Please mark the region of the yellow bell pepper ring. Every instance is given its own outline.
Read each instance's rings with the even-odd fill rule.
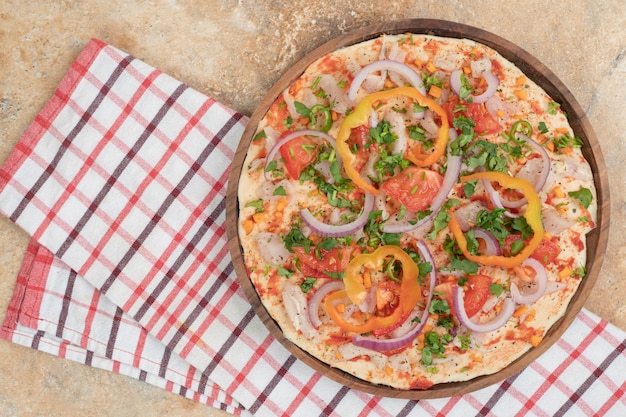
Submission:
[[[419,271],[418,267],[408,254],[399,247],[392,244],[380,247],[371,253],[360,254],[354,257],[345,268],[343,281],[345,286],[345,290],[337,291],[327,296],[324,305],[326,311],[332,320],[345,330],[360,333],[370,332],[377,329],[391,326],[414,309],[415,305],[419,302],[422,296],[418,278]],[[381,270],[385,262],[390,257],[402,264],[402,279],[400,285],[399,306],[389,316],[377,316],[369,313],[363,322],[357,324],[347,321],[337,308],[340,299],[348,299],[359,306],[368,294],[364,279],[365,272],[375,270]]]
[[[526,180],[513,177],[505,173],[489,171],[477,173],[466,176],[460,178],[461,183],[474,180],[484,179],[498,182],[502,187],[521,191],[527,199],[527,205],[524,216],[528,224],[532,229],[534,234],[523,249],[516,255],[511,257],[496,255],[474,255],[469,252],[467,248],[467,241],[464,234],[453,213],[452,209],[448,212],[450,216],[448,226],[454,237],[460,249],[467,259],[484,265],[497,266],[507,268],[511,268],[521,264],[527,258],[532,254],[542,241],[544,233],[541,214],[541,202],[539,197],[531,183]]]
[[[371,110],[375,103],[401,96],[412,98],[423,107],[427,107],[441,117],[441,125],[438,131],[438,138],[433,153],[424,153],[421,146],[417,146],[412,151],[407,153],[406,158],[418,166],[427,167],[439,160],[445,153],[448,140],[449,124],[447,113],[432,99],[423,95],[416,89],[412,87],[398,87],[393,89],[378,92],[368,95],[357,104],[353,112],[346,116],[340,127],[336,140],[337,151],[343,160],[345,172],[355,185],[363,190],[377,195],[378,190],[364,179],[353,166],[355,156],[351,151],[347,142],[353,129],[359,126],[368,124]]]

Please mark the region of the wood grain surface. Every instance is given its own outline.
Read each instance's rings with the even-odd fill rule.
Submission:
[[[607,171],[597,138],[583,110],[569,90],[548,68],[524,50],[512,43],[491,33],[471,26],[435,19],[411,19],[378,24],[341,36],[320,46],[302,59],[285,73],[269,91],[251,117],[235,156],[229,179],[227,198],[227,230],[230,250],[237,275],[243,289],[255,311],[274,337],[294,355],[317,371],[346,386],[377,395],[418,400],[423,399],[448,397],[474,391],[496,383],[521,371],[555,343],[572,322],[581,309],[599,274],[608,242],[609,212],[609,191]],[[377,37],[383,34],[398,34],[407,32],[457,38],[467,38],[484,44],[494,49],[517,66],[531,79],[543,88],[565,111],[575,135],[583,139],[582,152],[591,165],[598,196],[598,212],[596,228],[587,235],[588,255],[586,269],[587,273],[562,318],[552,326],[539,346],[531,349],[504,369],[494,374],[476,378],[469,381],[436,385],[427,391],[403,390],[371,384],[321,362],[286,339],[280,328],[267,312],[246,272],[237,227],[239,209],[237,199],[238,184],[247,150],[259,122],[277,96],[305,71],[311,63],[326,54],[339,48]]]

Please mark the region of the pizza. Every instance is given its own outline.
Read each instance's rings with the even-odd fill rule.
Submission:
[[[315,358],[368,382],[405,390],[425,390],[438,384],[465,381],[501,370],[530,349],[541,344],[546,332],[564,313],[586,272],[586,234],[594,228],[597,214],[596,192],[591,169],[581,152],[582,140],[575,135],[559,103],[496,50],[471,40],[408,33],[381,36],[330,52],[309,65],[274,101],[259,122],[248,149],[238,184],[238,232],[246,270],[263,304],[288,339]]]

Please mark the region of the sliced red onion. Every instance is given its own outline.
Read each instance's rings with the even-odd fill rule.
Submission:
[[[505,325],[512,316],[515,310],[516,304],[511,298],[507,298],[503,301],[502,308],[499,314],[489,322],[481,323],[474,323],[467,315],[464,304],[464,291],[462,287],[458,286],[453,291],[453,306],[456,317],[458,318],[461,324],[471,331],[481,333],[487,333],[498,329]]]
[[[499,242],[495,236],[491,233],[481,228],[476,227],[472,229],[474,232],[474,237],[478,239],[482,239],[486,244],[486,248],[485,255],[494,255],[501,256],[501,250]]]
[[[485,206],[481,203],[477,201],[471,201],[468,203],[458,207],[453,213],[462,231],[467,232],[476,222],[476,218],[479,211],[485,210]]]
[[[357,73],[352,81],[348,93],[348,97],[353,103],[356,99],[357,93],[359,88],[367,76],[371,73],[379,71],[393,71],[403,76],[410,84],[424,95],[427,94],[420,75],[410,67],[403,63],[391,60],[385,59],[375,61],[365,66]]]
[[[535,259],[531,258],[528,258],[522,262],[521,267],[530,267],[535,271],[534,284],[535,286],[534,291],[522,294],[516,283],[511,283],[510,291],[512,300],[519,304],[531,304],[535,302],[544,295],[547,287],[548,280],[546,271],[543,265]]]
[[[393,110],[386,112],[385,116],[386,120],[390,123],[392,131],[396,134],[397,138],[393,145],[393,154],[404,154],[408,143],[405,121],[401,114]]]
[[[553,281],[548,281],[544,295],[551,294],[562,290],[566,288],[567,288],[567,284],[563,282]]]
[[[538,192],[544,187],[550,172],[551,166],[551,160],[546,150],[538,143],[529,137],[517,131],[516,138],[525,140],[528,145],[541,156],[541,164],[539,169],[533,169],[533,171],[539,171],[540,175],[534,176],[535,181],[531,181],[534,189]],[[525,197],[518,200],[513,201],[501,198],[497,191],[496,191],[488,180],[482,180],[482,183],[494,205],[499,208],[519,208],[528,203]],[[526,175],[523,167],[516,176],[517,177],[529,180],[530,175]],[[515,217],[517,215],[509,214],[510,217]]]
[[[369,126],[373,128],[377,127],[377,126],[379,122],[377,111],[372,108],[370,112]]]
[[[493,187],[490,181],[486,179],[482,179],[481,182],[487,193],[491,201],[496,208],[506,209],[513,208],[519,208],[527,204],[527,199],[523,198],[514,201],[502,199],[497,191]],[[512,214],[508,211],[507,209],[507,213]]]
[[[330,162],[326,160],[323,160],[314,165],[314,168],[323,176],[325,181],[330,184],[334,184],[335,180],[332,174],[331,169],[331,162]]]
[[[330,102],[333,102],[333,110],[340,114],[344,114],[351,104],[346,93],[344,88],[338,85],[339,80],[329,74],[324,74],[320,76],[319,86],[326,94]]]
[[[482,94],[478,95],[470,95],[472,101],[470,102],[479,104],[484,103],[495,94],[499,85],[499,79],[490,71],[485,71],[481,74],[487,83],[487,88]],[[450,85],[453,91],[458,95],[462,86],[461,78],[462,70],[456,70],[451,73],[450,78]]]
[[[335,139],[323,132],[315,130],[306,129],[306,130],[293,131],[278,140],[267,154],[264,169],[265,180],[272,180],[271,173],[267,169],[268,165],[273,161],[282,146],[290,141],[302,136],[311,136],[323,138],[332,146],[335,151],[336,158],[340,164],[341,162],[339,155],[337,151]]]
[[[308,309],[309,319],[311,323],[314,328],[318,328],[322,323],[319,317],[319,309],[323,300],[329,293],[344,289],[345,287],[343,281],[336,280],[332,280],[325,283],[319,287],[310,299],[308,303]]]
[[[534,140],[520,132],[516,132],[516,137],[525,140],[528,145],[536,152],[540,155],[543,163],[539,174],[533,184],[535,191],[539,192],[544,186],[546,182],[550,172],[551,166],[551,161],[546,149]]]
[[[447,198],[450,192],[456,183],[460,174],[461,168],[461,156],[452,155],[448,147],[447,164],[447,169],[440,189],[433,199],[430,205],[431,214],[419,220],[415,224],[411,224],[407,218],[403,221],[398,221],[396,216],[393,216],[382,225],[383,231],[387,233],[404,233],[418,228],[422,225],[434,218]],[[457,135],[452,128],[449,134]]]
[[[361,214],[352,222],[340,225],[332,225],[324,223],[315,218],[311,212],[306,208],[301,210],[300,214],[305,223],[315,232],[320,235],[328,237],[339,237],[351,234],[363,227],[368,222],[368,217],[374,206],[375,198],[372,194],[366,192],[363,208]]]
[[[560,215],[556,209],[552,206],[547,204],[542,207],[541,213],[545,232],[549,233],[554,236],[559,234],[565,230],[577,223],[573,220],[568,219]]]
[[[267,263],[282,266],[291,256],[291,254],[285,247],[280,237],[277,233],[265,232],[261,232],[257,234],[256,239],[255,239],[260,253],[263,259]]]
[[[288,316],[294,326],[295,330],[299,330],[307,337],[311,337],[314,335],[315,331],[311,322],[310,322],[306,297],[298,285],[288,283],[285,287],[282,294],[283,298],[283,302]]]
[[[436,270],[434,260],[430,251],[424,242],[421,239],[416,245],[422,259],[432,265],[432,269],[429,275],[429,288],[426,294],[427,298],[423,312],[419,322],[411,329],[406,333],[398,337],[385,339],[355,335],[352,341],[354,345],[381,352],[402,348],[410,343],[417,337],[424,327],[429,317],[429,307],[431,303],[433,293],[436,283]]]

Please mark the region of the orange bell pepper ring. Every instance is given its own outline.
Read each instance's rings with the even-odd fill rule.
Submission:
[[[513,177],[504,173],[490,171],[477,173],[459,178],[462,183],[469,181],[483,179],[498,182],[502,187],[519,190],[523,193],[528,202],[524,216],[529,226],[533,229],[534,235],[523,249],[516,256],[484,255],[474,255],[469,252],[467,248],[467,241],[463,232],[451,209],[449,212],[450,218],[448,226],[454,237],[460,249],[467,259],[484,265],[497,266],[505,268],[511,268],[521,264],[527,258],[532,254],[542,241],[544,233],[541,214],[541,202],[531,183],[526,180]]]
[[[438,131],[438,139],[432,153],[425,153],[419,145],[406,154],[406,158],[419,167],[426,167],[431,165],[441,158],[445,153],[448,140],[449,124],[447,114],[434,100],[423,95],[416,89],[412,87],[398,87],[393,89],[373,93],[367,96],[357,104],[353,112],[346,116],[340,127],[336,140],[337,150],[343,161],[345,172],[355,185],[363,190],[377,195],[378,190],[364,179],[353,166],[355,156],[351,151],[347,143],[352,129],[362,125],[367,125],[372,107],[375,103],[400,96],[404,96],[414,99],[423,107],[427,107],[441,117],[441,125]]]
[[[407,317],[421,299],[422,295],[421,288],[418,282],[418,267],[408,254],[399,247],[392,244],[380,247],[371,253],[365,253],[357,255],[349,262],[344,271],[344,278],[345,290],[336,291],[327,296],[324,303],[325,310],[335,323],[345,330],[360,333],[370,332],[374,330],[391,326],[403,317]],[[388,316],[378,316],[368,313],[361,323],[348,322],[338,310],[336,305],[343,299],[348,298],[354,303],[358,305],[362,303],[367,295],[367,289],[364,282],[364,275],[365,271],[382,270],[385,260],[390,257],[402,264],[402,279],[400,285],[400,295],[398,307]]]

